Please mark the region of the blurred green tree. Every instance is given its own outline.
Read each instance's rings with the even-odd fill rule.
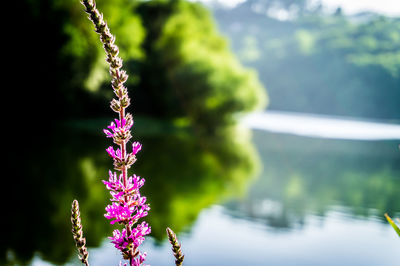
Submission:
[[[130,77],[127,84],[133,99],[134,113],[157,117],[161,119],[180,121],[198,128],[203,132],[209,132],[232,123],[234,114],[265,106],[267,97],[264,89],[254,72],[243,67],[231,52],[227,42],[218,32],[208,10],[199,4],[180,0],[161,1],[115,0],[98,0],[97,5],[104,14],[110,27],[117,37],[117,41],[125,66]],[[36,40],[32,44],[24,47],[18,57],[25,62],[24,66],[27,70],[26,78],[20,82],[22,104],[32,117],[45,114],[49,115],[48,110],[57,110],[57,120],[61,117],[97,117],[108,114],[108,108],[104,108],[112,97],[112,91],[109,87],[109,77],[103,51],[97,35],[83,14],[82,8],[78,0],[42,0],[38,1],[24,0],[21,4],[21,20],[35,29],[15,40],[22,45],[27,40]],[[32,84],[41,86],[39,90],[31,90]],[[46,101],[49,95],[53,96],[51,101]]]
[[[282,7],[290,8],[287,0],[275,0],[267,1],[252,0],[243,3],[232,9],[215,9],[214,14],[220,28],[232,41],[234,51],[245,65],[257,69],[263,84],[268,84],[268,92],[270,99],[269,109],[277,110],[370,118],[400,120],[400,102],[400,19],[395,17],[386,17],[372,13],[362,13],[350,16],[341,13],[340,9],[333,13],[328,13],[318,8],[309,9],[285,20],[280,20],[266,12],[261,12],[256,8],[249,7],[249,3],[264,4],[276,2]],[[297,4],[310,1],[291,1]],[[249,56],[249,49],[253,49],[253,56]]]
[[[230,51],[227,41],[218,33],[208,10],[198,4],[177,0],[171,1],[156,1],[142,2],[138,7],[137,11],[140,16],[147,31],[146,37],[142,46],[146,57],[137,64],[133,61],[133,66],[137,65],[140,80],[137,87],[133,92],[137,111],[168,119],[184,119],[203,133],[212,133],[217,128],[223,127],[232,123],[235,114],[252,110],[258,107],[264,107],[267,99],[265,90],[259,81],[255,72],[244,68]],[[133,68],[131,72],[135,73]]]
[[[113,228],[104,216],[105,208],[109,202],[110,195],[101,180],[107,180],[110,163],[103,149],[110,143],[98,132],[99,122],[91,124],[74,122],[45,132],[29,140],[29,145],[23,155],[29,158],[22,168],[18,160],[14,160],[7,166],[11,169],[18,169],[4,186],[10,188],[18,188],[18,197],[13,189],[8,189],[11,194],[6,196],[6,200],[14,199],[2,209],[9,219],[4,219],[5,228],[16,230],[4,230],[4,240],[0,244],[0,265],[30,265],[35,256],[55,265],[64,265],[71,261],[79,262],[71,233],[70,206],[73,199],[78,199],[84,232],[89,248],[98,247],[111,235]],[[153,133],[145,132],[152,125],[145,121],[140,121],[142,132],[136,130],[136,135],[145,148],[139,156],[146,160],[139,160],[135,165],[135,173],[143,177],[147,180],[142,190],[151,205],[151,210],[146,218],[152,228],[151,237],[159,244],[166,238],[165,230],[167,226],[173,226],[176,233],[189,229],[203,209],[231,198],[237,198],[246,194],[251,180],[258,176],[261,167],[257,153],[250,140],[250,135],[248,131],[228,136],[212,138],[198,138],[177,126],[167,134],[165,127]]]

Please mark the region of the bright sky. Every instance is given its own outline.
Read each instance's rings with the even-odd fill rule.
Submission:
[[[356,13],[362,11],[374,11],[385,15],[392,16],[400,16],[400,0],[339,0],[313,0],[319,2],[320,1],[328,8],[336,9],[339,6],[341,6],[345,14],[351,14]],[[227,6],[233,7],[234,6],[245,1],[246,0],[219,0],[217,1]],[[199,1],[205,3],[210,3],[216,0],[190,0],[193,1]]]
[[[246,1],[244,0],[217,0],[219,1],[211,0],[191,0],[189,1],[196,2],[202,2],[207,4],[210,3],[214,2],[218,2],[224,5],[229,7],[233,7],[241,3]]]
[[[392,16],[400,16],[400,0],[342,0],[321,0],[324,6],[331,8],[335,8],[341,6],[345,14],[351,14],[356,13],[362,11],[374,11],[385,15]]]

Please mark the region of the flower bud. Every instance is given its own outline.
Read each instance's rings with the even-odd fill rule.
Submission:
[[[122,109],[123,108],[125,108],[129,106],[130,102],[130,100],[128,96],[124,95],[121,99],[120,101]]]
[[[119,101],[115,99],[112,99],[111,103],[110,104],[111,109],[116,112],[119,113],[121,110],[121,106]]]
[[[125,116],[125,123],[126,127],[130,128],[131,127],[133,126],[134,122],[132,115],[129,113],[128,112]]]
[[[118,69],[122,67],[122,59],[118,57],[114,57],[114,58],[115,59],[110,62],[108,63],[110,63],[110,67]]]
[[[126,71],[122,70],[120,72],[119,78],[119,82],[121,83],[125,83],[128,78],[128,74],[127,76]]]

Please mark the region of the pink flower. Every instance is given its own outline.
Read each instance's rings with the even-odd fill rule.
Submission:
[[[117,174],[116,173],[109,170],[109,181],[102,181],[106,186],[107,189],[115,191],[119,190],[119,187],[122,187],[122,179],[123,177],[121,173],[119,176],[119,178],[117,178]]]
[[[123,229],[121,232],[117,229],[113,231],[113,236],[108,238],[113,241],[110,242],[113,243],[115,247],[116,248],[122,251],[123,250],[128,246],[128,243],[126,235],[126,229]]]
[[[122,160],[122,153],[120,149],[118,147],[117,150],[116,149],[115,151],[113,146],[109,146],[106,150],[107,152],[112,158]]]
[[[137,225],[136,228],[133,228],[132,231],[131,235],[129,237],[132,241],[134,243],[134,247],[136,248],[140,246],[144,240],[144,236],[150,234],[151,230],[151,229],[148,224],[149,223],[143,222],[142,223]]]
[[[127,196],[122,193],[112,193],[113,198],[112,201],[114,202],[106,207],[106,214],[104,215],[107,219],[111,220],[110,224],[118,223],[133,224],[138,220],[143,217],[147,216],[148,212],[150,208],[148,204],[146,204],[146,197],[142,197],[137,193],[131,196]]]
[[[106,135],[107,137],[112,138],[116,135],[119,134],[124,134],[128,132],[131,128],[133,125],[133,123],[131,123],[127,124],[127,120],[123,118],[122,120],[115,119],[115,123],[113,122],[111,122],[110,126],[107,127],[111,130],[104,129],[103,131]]]
[[[138,248],[142,243],[144,240],[144,236],[148,235],[151,231],[151,229],[146,222],[142,222],[141,224],[138,224],[136,228],[133,228],[131,234],[127,237],[127,232],[125,228],[120,231],[117,229],[113,231],[113,236],[109,238],[116,248],[122,251],[127,248],[130,239],[134,245],[134,249]],[[143,263],[146,256],[146,253],[142,253],[144,254],[140,254],[139,258],[137,258],[136,265],[141,265],[141,263]]]
[[[143,261],[144,262],[147,255],[147,253],[145,252],[143,253],[139,253],[138,257],[134,258],[133,263],[132,265],[135,266],[139,266],[143,265]]]
[[[109,146],[106,150],[107,152],[112,158],[117,159],[122,161],[122,152],[118,147],[116,151],[113,146]],[[126,155],[128,156],[125,157],[129,158],[130,157],[135,158],[134,156],[141,150],[142,146],[139,142],[134,142],[132,145],[132,153]]]
[[[127,183],[125,186],[123,183],[123,177],[121,173],[117,178],[117,174],[112,172],[113,171],[109,171],[109,181],[104,181],[103,179],[103,183],[107,186],[105,187],[110,190],[110,193],[116,197],[120,196],[118,194],[130,195],[139,191],[140,188],[144,185],[145,179],[141,178],[140,177],[135,175],[131,176],[127,179]]]
[[[130,224],[132,224],[141,218],[142,218],[148,215],[148,210],[150,210],[150,207],[146,204],[141,203],[140,207],[137,208],[135,213],[133,213],[132,217],[131,215],[131,219]],[[141,198],[141,200],[144,200],[145,203],[146,198],[144,197]]]
[[[132,154],[135,155],[141,150],[142,146],[139,142],[134,142],[132,145]]]
[[[113,224],[117,222],[121,222],[128,223],[130,220],[131,216],[134,211],[134,207],[130,207],[125,204],[122,204],[114,202],[112,204],[107,206],[106,209],[107,213],[104,216],[108,219],[115,219],[110,222],[110,224]]]

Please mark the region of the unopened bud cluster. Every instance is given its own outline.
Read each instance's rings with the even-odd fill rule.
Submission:
[[[86,240],[83,236],[83,233],[81,221],[79,207],[78,201],[74,200],[72,204],[71,216],[72,228],[72,232],[75,242],[77,248],[79,253],[79,258],[81,262],[87,265],[89,265],[88,261],[88,257],[89,255],[86,246]]]
[[[121,145],[128,142],[131,138],[131,132],[130,130],[134,123],[133,119],[131,114],[127,114],[124,118],[120,120],[116,119],[114,121],[116,122],[111,122],[110,126],[107,127],[109,128],[103,130],[107,137],[112,138],[114,143],[118,145]]]
[[[180,266],[183,264],[184,256],[181,249],[181,245],[178,241],[176,234],[169,228],[167,226],[166,232],[167,230],[167,235],[170,243],[172,246],[172,250],[175,258],[175,262],[176,266]]]
[[[95,32],[100,35],[100,39],[107,56],[106,60],[109,65],[109,71],[112,79],[111,84],[115,94],[119,98],[111,100],[111,109],[117,112],[121,112],[125,108],[130,105],[130,100],[128,96],[127,89],[123,84],[128,80],[128,76],[124,70],[121,70],[123,63],[122,59],[118,56],[119,52],[118,46],[115,43],[115,37],[111,33],[109,28],[107,24],[104,20],[102,14],[97,10],[95,0],[82,0],[82,3],[85,7],[85,11],[89,14],[89,18],[93,23],[95,27]]]

